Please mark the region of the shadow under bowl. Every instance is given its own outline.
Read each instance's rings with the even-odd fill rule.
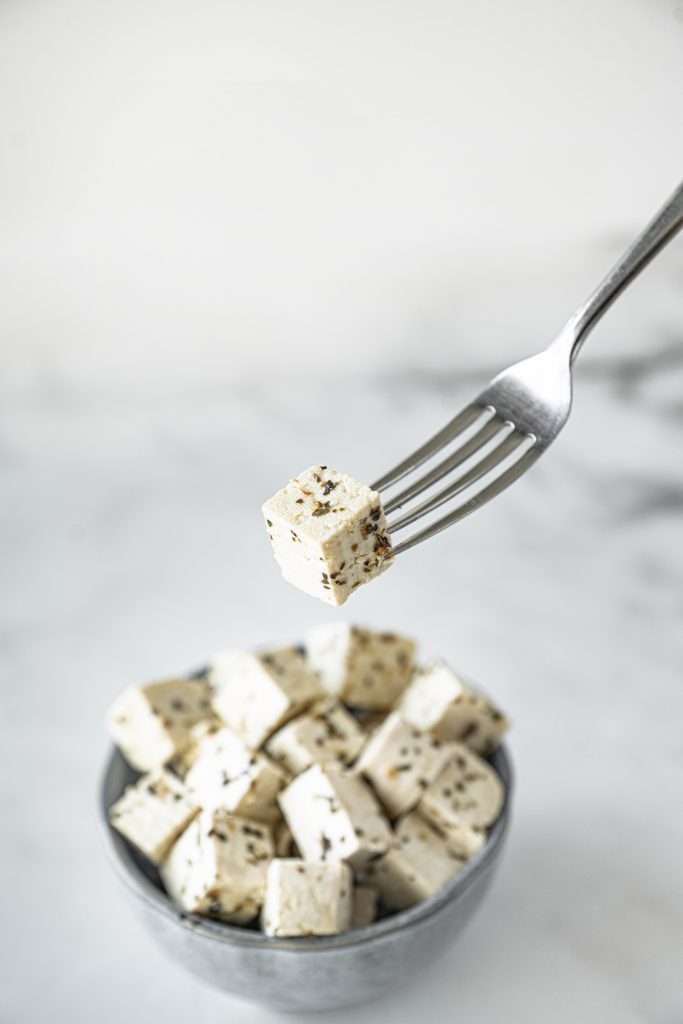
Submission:
[[[483,847],[450,883],[429,899],[365,927],[332,936],[289,938],[268,937],[258,930],[230,925],[181,911],[165,894],[156,870],[108,825],[108,810],[137,776],[116,748],[111,751],[102,776],[99,807],[103,835],[109,858],[123,883],[128,897],[159,946],[178,963],[205,981],[229,993],[281,1011],[298,1012],[334,1009],[369,1001],[410,982],[416,973],[445,954],[481,904],[500,859],[510,820],[513,771],[505,746],[499,747],[490,760],[505,785],[505,804]]]

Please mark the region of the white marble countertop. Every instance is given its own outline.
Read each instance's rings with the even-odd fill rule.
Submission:
[[[487,903],[458,945],[413,988],[375,1006],[339,1014],[339,1021],[412,1020],[425,1004],[435,1020],[456,1005],[466,1021],[674,1022],[680,1010],[681,862],[683,824],[676,795],[681,784],[683,509],[682,416],[683,362],[680,350],[654,347],[647,359],[597,362],[579,370],[574,417],[554,450],[504,498],[406,558],[344,606],[344,617],[410,631],[421,638],[423,653],[440,652],[489,688],[515,720],[510,742],[518,774],[515,818],[507,857]],[[6,419],[3,450],[4,518],[2,565],[13,587],[4,595],[5,757],[13,769],[0,782],[12,825],[5,833],[4,922],[15,967],[6,976],[0,997],[3,1021],[37,1021],[47,993],[58,1019],[112,1021],[158,1013],[168,1020],[265,1022],[274,1016],[211,991],[162,958],[126,907],[101,849],[95,827],[95,788],[106,745],[101,719],[107,703],[129,682],[197,665],[220,646],[286,639],[333,613],[280,581],[257,515],[259,502],[290,468],[320,459],[368,478],[440,422],[483,373],[472,369],[461,382],[405,373],[386,381],[341,381],[305,412],[297,394],[276,394],[274,382],[256,382],[245,392],[126,408],[59,407],[19,412]],[[311,442],[310,424],[352,390],[362,429],[332,430]]]
[[[124,1],[112,16],[86,0],[37,1],[0,10],[1,219],[0,576],[3,771],[0,776],[3,967],[0,1020],[11,1024],[139,1021],[266,1024],[277,1016],[214,992],[163,959],[125,905],[96,833],[96,788],[107,745],[102,723],[105,708],[124,685],[199,665],[217,648],[290,639],[333,613],[281,582],[262,529],[258,505],[291,474],[318,460],[370,480],[435,429],[496,370],[544,345],[674,184],[683,164],[680,106],[683,79],[682,4],[578,0],[574,5],[425,3],[322,5],[276,3],[185,6]],[[349,602],[341,617],[411,632],[489,689],[513,718],[511,748],[517,772],[516,808],[507,855],[487,902],[457,946],[413,987],[377,1004],[329,1017],[345,1023],[461,1019],[469,1024],[676,1024],[681,1020],[683,703],[683,322],[681,241],[615,307],[580,357],[573,417],[552,451],[505,497],[415,552]]]

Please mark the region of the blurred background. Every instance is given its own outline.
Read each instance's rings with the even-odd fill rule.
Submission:
[[[0,991],[2,1024],[46,1019],[108,1022],[158,1012],[167,1020],[266,1022],[276,1017],[213,992],[162,959],[123,903],[97,836],[96,787],[106,749],[103,712],[123,686],[199,665],[219,647],[287,640],[334,613],[283,583],[264,540],[259,504],[304,466],[320,461],[370,481],[436,428],[495,372],[546,344],[683,176],[683,0],[576,0],[571,4],[399,0],[395,2],[118,2],[3,0],[0,6],[0,670],[2,674],[2,944],[10,972]],[[681,782],[683,511],[683,239],[673,244],[619,302],[586,345],[577,368],[575,413],[555,448],[527,478],[489,508],[412,553],[343,609],[341,617],[411,633],[488,688],[515,721],[510,745],[517,769],[516,819],[506,861],[484,910],[449,957],[406,993],[334,1018],[351,1022],[460,1014],[470,1022],[672,1022],[681,1020],[680,952],[683,921]]]

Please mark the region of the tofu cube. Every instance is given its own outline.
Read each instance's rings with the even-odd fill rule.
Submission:
[[[400,708],[403,717],[413,726],[424,731],[429,730],[440,739],[460,741],[477,754],[486,756],[493,752],[498,745],[509,724],[506,718],[490,700],[464,683],[444,661],[433,660],[417,671],[411,684],[403,696]]]
[[[379,494],[364,484],[324,466],[314,466],[302,473],[265,503],[262,509],[276,558],[286,580],[311,595],[335,606],[343,604],[354,590],[383,572],[392,564],[391,542]]]
[[[225,726],[215,714],[211,713],[209,717],[199,722],[190,729],[188,742],[184,748],[168,762],[168,768],[180,778],[184,780],[197,758],[202,741],[206,737],[214,734]]]
[[[428,734],[422,733],[404,720],[398,712],[392,712],[370,738],[353,770],[368,779],[392,819],[414,808],[425,791],[454,755],[453,745]]]
[[[377,889],[371,886],[359,885],[355,885],[353,892],[353,902],[352,923],[351,927],[354,929],[364,927],[375,921],[377,914],[377,907],[379,894]]]
[[[462,744],[456,744],[455,757],[425,791],[418,808],[423,817],[446,834],[450,832],[458,833],[465,829],[483,831],[495,821],[499,814],[504,800],[504,788],[498,775],[489,764]]]
[[[245,924],[257,916],[264,899],[267,867],[273,856],[273,843],[269,827],[260,822],[233,815],[223,810],[201,812],[177,840],[161,867],[161,876],[169,896],[187,912],[207,915],[234,924]]]
[[[121,798],[109,809],[110,824],[127,839],[151,861],[158,865],[166,855],[172,844],[190,823],[199,811],[199,806],[188,796],[182,783],[168,771],[158,769],[143,776],[135,784],[128,786]]]
[[[277,794],[288,780],[288,775],[278,766],[261,753],[248,748],[242,738],[226,726],[201,739],[196,758],[186,777],[187,789],[204,809],[221,808],[234,814],[272,823],[279,819],[280,813],[276,801]]]
[[[454,877],[465,866],[466,858],[452,851],[445,840],[416,812],[411,812],[398,824],[394,846],[383,857],[369,865],[368,877],[379,890],[383,901],[389,908],[397,910],[406,908],[435,894]]]
[[[371,789],[362,780],[331,765],[313,765],[292,781],[279,797],[280,806],[297,846],[306,860],[348,861],[355,866],[360,866],[385,851],[393,840],[391,830]]]
[[[213,707],[220,718],[244,739],[251,748],[259,748],[269,735],[324,694],[316,674],[306,665],[303,649],[296,647],[284,647],[260,653],[228,651],[218,655],[213,660],[210,677],[215,688]]]
[[[476,827],[463,825],[459,826],[450,826],[436,825],[434,821],[421,811],[421,805],[418,805],[418,811],[426,821],[434,826],[444,839],[450,851],[458,857],[466,861],[476,854],[484,845],[486,841],[486,830]]]
[[[307,712],[291,721],[271,737],[266,748],[269,755],[294,774],[300,773],[315,763],[337,762],[347,766],[354,761],[365,743],[366,735],[352,715],[335,698],[327,698],[316,704]]]
[[[211,714],[210,687],[206,680],[171,679],[137,687],[129,687],[117,699],[107,712],[107,727],[110,735],[129,763],[138,770],[144,772],[162,766],[183,750],[189,741],[191,727]]]
[[[331,623],[312,628],[306,636],[306,648],[308,663],[318,672],[324,689],[349,705],[378,710],[390,710],[409,684],[414,666],[416,646],[414,640],[392,633],[359,628],[345,623]]]
[[[353,879],[351,869],[345,863],[314,863],[296,859],[274,859],[268,867],[266,893],[262,918],[263,929],[269,936],[304,936],[336,934],[350,927],[352,918],[352,905]]]

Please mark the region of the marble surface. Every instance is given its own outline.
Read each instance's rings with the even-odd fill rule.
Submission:
[[[436,1019],[456,1006],[466,1021],[674,1022],[680,1016],[681,864],[683,820],[677,810],[681,778],[683,509],[683,356],[680,347],[653,346],[641,359],[588,361],[579,369],[574,417],[553,451],[504,498],[413,553],[344,606],[344,617],[414,632],[425,654],[439,652],[491,689],[513,718],[512,749],[518,772],[516,811],[508,855],[488,902],[460,944],[412,989],[378,1005],[337,1016],[350,1024],[378,1019],[410,1022],[425,1004]],[[443,420],[490,368],[473,368],[446,380],[437,375],[391,372],[385,378],[340,380],[312,410],[265,379],[233,393],[105,409],[92,404],[33,408],[6,416],[3,437],[3,753],[9,768],[0,776],[4,816],[3,923],[11,964],[0,992],[2,1021],[39,1021],[46,998],[61,1021],[113,1021],[154,1012],[169,1020],[266,1022],[273,1015],[214,993],[163,960],[128,911],[100,847],[95,824],[95,787],[106,744],[101,715],[121,686],[198,663],[219,646],[286,639],[333,613],[281,582],[262,532],[257,505],[284,475],[315,457],[368,478]],[[312,430],[329,402],[340,403],[352,391],[358,420],[343,430]]]
[[[288,640],[334,613],[281,582],[261,526],[258,505],[291,474],[318,460],[370,481],[436,428],[493,373],[545,344],[675,183],[683,166],[680,99],[683,82],[682,2],[468,3],[199,3],[124,1],[114,7],[78,0],[37,1],[0,7],[0,358],[0,670],[2,682],[1,862],[2,1024],[140,1021],[266,1024],[276,1015],[225,998],[163,960],[124,904],[99,842],[94,802],[106,741],[101,720],[110,701],[127,684],[196,666],[222,646]],[[472,1024],[676,1024],[681,1019],[683,702],[683,311],[683,242],[678,241],[616,306],[580,355],[573,418],[551,452],[503,498],[415,552],[347,603],[342,618],[408,631],[490,689],[515,722],[510,744],[519,779],[508,855],[487,903],[463,940],[415,986],[374,1006],[330,1016],[343,1023],[460,1019]]]

